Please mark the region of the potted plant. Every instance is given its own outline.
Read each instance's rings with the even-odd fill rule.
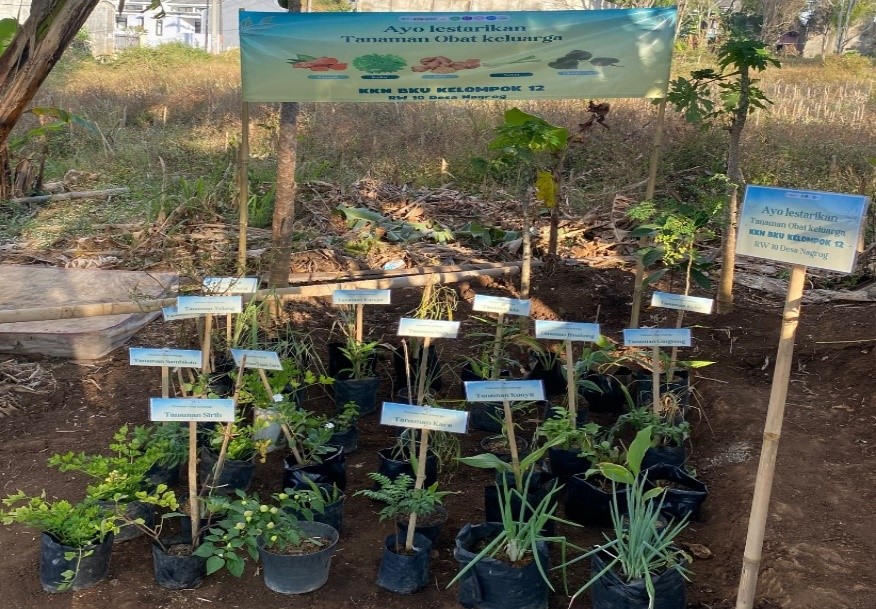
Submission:
[[[338,370],[333,376],[334,380],[332,386],[334,393],[335,406],[339,409],[345,404],[352,401],[357,404],[362,415],[370,414],[376,411],[377,397],[379,386],[379,379],[374,372],[379,345],[378,341],[359,341],[352,337],[347,337],[346,342],[338,349],[345,361],[346,366]]]
[[[0,522],[5,525],[16,523],[24,525],[41,532],[40,581],[44,590],[51,593],[82,589],[92,587],[107,577],[112,550],[114,532],[116,528],[112,511],[90,498],[74,503],[64,500],[48,501],[44,491],[39,497],[29,497],[20,491],[5,498],[2,502],[6,509],[0,510]]]
[[[264,461],[270,440],[256,438],[255,434],[263,423],[245,424],[241,418],[232,423],[217,423],[213,429],[208,431],[207,444],[201,451],[198,463],[198,479],[202,481],[203,486],[209,488],[222,488],[228,490],[245,489],[249,487],[254,473],[256,456],[260,456]],[[226,447],[221,471],[217,471],[223,443]],[[226,444],[226,434],[228,439]]]
[[[657,606],[668,609],[685,609],[687,605],[685,581],[689,577],[686,567],[691,558],[673,544],[688,523],[688,518],[662,523],[662,488],[648,488],[646,477],[640,476],[642,460],[651,443],[651,428],[645,428],[638,433],[628,450],[625,464],[599,463],[597,467],[601,474],[614,482],[627,485],[626,509],[622,510],[617,500],[613,502],[611,516],[613,530],[605,534],[605,540],[583,555],[566,564],[572,564],[587,557],[591,558],[591,578],[573,595],[573,600],[587,589],[592,590],[592,605],[594,609],[608,609],[622,605],[631,609],[648,609]]]
[[[146,473],[147,482],[154,485],[163,484],[170,486],[174,485],[179,479],[180,465],[188,460],[188,430],[187,426],[174,422],[168,422],[157,425],[135,426],[133,433],[135,438],[140,438],[146,454],[155,455],[156,460]]]
[[[527,380],[542,380],[546,397],[556,397],[566,393],[567,386],[562,367],[562,359],[555,349],[549,349],[534,350],[530,352],[530,363],[529,370],[526,376]]]
[[[686,452],[684,443],[690,434],[690,426],[688,422],[683,420],[680,412],[672,411],[667,414],[658,414],[645,405],[632,410],[619,417],[612,431],[612,436],[617,437],[628,427],[636,433],[646,428],[651,428],[651,445],[644,456],[643,467],[646,469],[658,464],[681,466],[686,462]]]
[[[417,469],[412,465],[411,454],[416,457],[417,451],[411,448],[419,443],[419,431],[415,429],[404,429],[397,437],[393,446],[378,450],[378,473],[392,479],[405,474],[415,479]],[[438,455],[434,449],[435,445],[434,436],[439,432],[434,432],[432,435],[433,445],[429,450],[426,460],[426,477],[424,483],[427,487],[437,481],[440,461]]]
[[[308,411],[298,408],[289,403],[282,403],[279,409],[279,416],[290,452],[284,459],[284,487],[292,488],[309,478],[318,483],[334,484],[341,490],[346,489],[346,459],[343,447],[330,444],[334,428],[334,423],[327,422],[325,418]]]
[[[150,523],[154,513],[151,506],[133,500],[134,495],[147,486],[147,475],[158,461],[165,455],[157,444],[149,446],[143,433],[137,433],[124,424],[113,436],[113,440],[109,445],[112,455],[79,453],[54,454],[48,461],[49,466],[58,468],[62,472],[75,471],[84,473],[94,481],[86,487],[87,496],[103,505],[111,511],[115,511],[116,504],[121,503],[128,514],[133,518],[142,518]],[[117,543],[133,539],[142,533],[134,526],[121,526],[115,531],[114,542]]]
[[[290,490],[272,495],[273,503],[263,503],[257,495],[238,490],[233,497],[218,499],[215,507],[223,518],[211,528],[195,554],[206,558],[208,575],[226,567],[231,574],[239,577],[243,572],[246,556],[262,563],[262,574],[267,588],[283,594],[300,594],[318,589],[327,581],[333,552],[339,537],[337,531],[329,525],[305,520],[298,520],[297,514],[310,509],[298,503],[303,492]]]
[[[437,483],[418,489],[414,488],[414,478],[403,473],[393,480],[379,473],[371,472],[368,476],[378,485],[376,489],[365,489],[355,493],[387,504],[379,513],[379,520],[394,519],[400,530],[386,538],[377,581],[378,586],[391,591],[403,594],[413,593],[428,584],[429,576],[430,552],[447,518],[447,513],[442,504],[443,497],[450,493],[446,491],[438,491]],[[417,523],[414,533],[410,534],[406,528],[410,514],[417,514]]]
[[[586,401],[588,409],[594,412],[617,412],[633,407],[633,400],[627,387],[631,380],[632,371],[624,365],[631,361],[628,355],[617,350],[616,344],[602,334],[592,345],[584,348],[579,358],[575,361],[574,372],[579,395]]]
[[[460,582],[459,601],[465,607],[479,606],[483,607],[500,606],[509,609],[547,609],[548,596],[552,586],[548,578],[549,562],[548,543],[556,543],[564,554],[570,545],[564,537],[545,534],[549,524],[554,521],[571,524],[555,516],[557,486],[552,489],[536,503],[529,502],[528,476],[522,490],[510,485],[504,477],[499,487],[500,517],[498,521],[481,524],[465,524],[456,537],[454,557],[459,563],[460,571],[447,586]],[[528,503],[529,510],[516,509],[520,503]]]
[[[135,499],[139,502],[164,510],[154,523],[147,522],[142,518],[133,518],[123,510],[117,509],[116,518],[129,526],[136,527],[151,540],[154,576],[158,585],[163,588],[176,590],[197,588],[206,576],[206,559],[195,554],[196,547],[192,546],[192,536],[184,532],[176,535],[164,535],[164,527],[169,521],[184,516],[180,511],[180,504],[174,492],[163,484],[159,484],[154,490],[136,492]]]
[[[601,426],[596,423],[588,423],[582,426],[572,425],[568,411],[564,407],[555,406],[552,410],[552,416],[540,424],[536,432],[536,437],[543,438],[548,443],[552,445],[547,452],[551,473],[565,484],[572,475],[585,472],[591,468],[592,464],[590,460],[593,454],[594,447],[606,433]]]
[[[349,454],[355,451],[358,447],[358,435],[359,431],[356,425],[360,414],[358,405],[355,402],[351,401],[345,404],[339,412],[332,417],[326,420],[325,426],[332,431],[328,443],[332,446],[342,446],[345,454]]]
[[[625,505],[626,486],[615,485],[598,470],[591,467],[591,469],[571,475],[566,484],[565,517],[577,523],[592,526],[610,526],[612,503],[617,502],[622,512]],[[626,452],[622,446],[616,444],[610,432],[599,437],[585,450],[581,454],[591,463],[612,463],[621,464],[625,462]]]
[[[335,484],[317,483],[306,477],[303,482],[299,482],[297,486],[292,489],[297,495],[296,499],[297,507],[291,513],[300,520],[311,520],[332,526],[339,534],[342,530],[343,522],[343,513],[346,496]],[[290,493],[288,488],[286,494]]]

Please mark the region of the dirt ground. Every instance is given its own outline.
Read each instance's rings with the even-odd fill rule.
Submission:
[[[798,336],[757,597],[759,608],[826,609],[872,609],[876,604],[876,581],[870,560],[876,552],[876,476],[871,465],[876,447],[876,342],[876,306],[863,304],[804,306]],[[461,492],[446,499],[450,520],[438,543],[432,566],[433,585],[411,597],[394,595],[375,586],[380,546],[391,525],[377,522],[378,506],[361,497],[348,497],[343,531],[327,585],[315,593],[287,599],[266,589],[252,563],[239,581],[226,573],[209,577],[197,591],[165,591],[154,584],[147,540],[140,538],[115,546],[109,580],[90,590],[58,595],[43,594],[38,581],[38,535],[19,526],[0,527],[0,604],[4,609],[61,608],[87,609],[253,608],[285,604],[313,608],[443,609],[457,607],[456,590],[445,588],[457,570],[451,551],[454,535],[463,523],[483,521],[482,492],[490,474],[462,467],[442,474],[442,488]],[[693,562],[689,594],[690,608],[729,609],[735,597],[779,331],[782,304],[778,299],[741,289],[733,315],[688,317],[694,328],[694,346],[683,356],[718,362],[695,375],[696,407],[689,417],[693,426],[691,463],[711,491],[701,518],[685,531],[684,542],[706,545],[714,557]],[[0,496],[19,489],[75,499],[81,496],[86,482],[46,467],[47,458],[57,452],[100,449],[122,423],[146,423],[148,398],[160,394],[160,370],[128,366],[127,349],[120,349],[102,361],[84,364],[52,359],[15,359],[37,362],[51,372],[58,384],[46,395],[18,394],[19,409],[0,419]],[[617,337],[628,322],[631,275],[622,270],[564,266],[551,275],[537,274],[533,294],[533,318],[591,321],[598,315],[604,333]],[[377,470],[377,450],[390,444],[394,431],[364,417],[359,449],[349,457],[349,490],[365,487],[367,472]],[[366,329],[374,337],[392,341],[397,320],[416,304],[420,291],[396,290],[392,306],[366,309]],[[131,339],[130,346],[190,347],[177,343],[178,327],[157,320]],[[461,286],[463,333],[479,329],[468,319],[473,292],[516,296],[509,281],[486,281],[484,285]],[[298,303],[293,308],[301,326],[324,337],[330,326],[330,311],[324,303]],[[274,453],[257,469],[254,489],[269,493],[280,489],[283,454]],[[441,341],[442,361],[453,362],[465,346],[465,338]],[[597,530],[562,528],[575,542],[585,546],[600,538]],[[666,310],[645,310],[644,325],[670,325],[674,320]],[[462,438],[463,455],[473,454],[484,432],[471,432]],[[587,575],[581,566],[572,572],[570,584],[577,588]],[[560,592],[552,595],[551,608],[567,607],[569,599]],[[380,399],[390,399],[391,383],[387,367]],[[450,395],[460,395],[457,383],[445,376]],[[314,409],[327,407],[325,398],[314,398]],[[583,597],[573,606],[587,608],[590,601]]]

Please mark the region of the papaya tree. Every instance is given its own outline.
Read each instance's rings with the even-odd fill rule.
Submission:
[[[719,124],[729,133],[726,160],[726,173],[728,180],[724,223],[722,234],[722,260],[717,299],[717,313],[727,313],[732,310],[736,244],[739,207],[739,191],[744,185],[744,177],[741,169],[742,137],[748,116],[757,109],[766,109],[772,103],[758,86],[752,75],[772,67],[780,67],[779,61],[772,57],[764,43],[734,31],[729,38],[717,50],[717,69],[709,68],[691,71],[690,77],[680,77],[670,82],[667,100],[687,121],[704,129]]]

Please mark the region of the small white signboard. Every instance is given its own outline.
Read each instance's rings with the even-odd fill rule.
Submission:
[[[272,351],[259,350],[231,349],[231,353],[235,363],[239,368],[243,356],[246,356],[245,366],[249,369],[283,370],[283,369],[277,353]]]
[[[391,290],[385,289],[349,289],[347,290],[335,290],[332,295],[332,305],[387,305],[391,303]]]
[[[688,328],[642,328],[638,329],[624,329],[624,346],[655,347],[687,347],[691,345],[691,330]]]
[[[545,399],[543,381],[514,381],[491,380],[487,381],[468,381],[464,383],[466,400],[472,402],[521,401],[541,401]]]
[[[707,298],[661,292],[654,292],[652,296],[651,305],[652,306],[705,314],[711,314],[713,308],[714,300]]]
[[[562,321],[544,320],[535,320],[535,332],[536,338],[562,340],[596,342],[600,337],[600,326],[596,323],[583,323]]]
[[[473,311],[488,312],[502,314],[508,314],[520,316],[529,316],[531,307],[530,299],[525,300],[477,294],[474,298],[473,305]]]
[[[175,305],[171,307],[163,307],[162,310],[164,321],[172,321],[188,319],[194,319],[200,317],[200,315],[195,313],[179,313]]]
[[[242,310],[242,298],[238,295],[231,296],[181,296],[177,298],[177,313],[206,314],[221,314],[240,313]]]
[[[255,277],[205,277],[202,283],[204,290],[207,294],[221,295],[242,294],[250,294],[258,291],[259,283],[259,279]]]
[[[173,367],[202,368],[202,352],[199,350],[189,350],[154,348],[129,348],[129,364],[136,366],[152,366]]]
[[[182,398],[150,398],[150,420],[154,422],[179,421],[233,422],[235,418],[235,401],[231,399]]]
[[[469,413],[466,411],[419,406],[407,404],[384,402],[382,406],[380,423],[385,425],[409,428],[426,429],[436,431],[445,431],[453,433],[466,433]]]
[[[401,318],[399,323],[398,336],[441,338],[457,338],[460,325],[459,321],[436,320],[412,318]]]
[[[868,202],[866,196],[813,191],[795,190],[751,185],[746,188],[740,217],[737,244],[737,254],[846,273],[854,271],[856,254]]]

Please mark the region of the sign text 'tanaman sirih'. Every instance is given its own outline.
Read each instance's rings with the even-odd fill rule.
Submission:
[[[256,102],[289,101],[341,101],[364,102],[513,99],[662,98],[667,90],[677,9],[664,8],[569,11],[470,13],[240,13],[241,67],[244,100]]]

